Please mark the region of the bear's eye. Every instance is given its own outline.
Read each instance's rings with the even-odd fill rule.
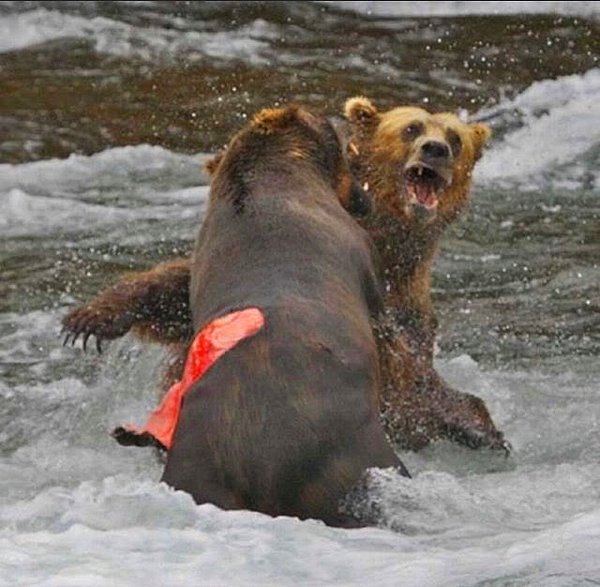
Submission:
[[[458,156],[462,147],[462,141],[458,133],[453,130],[448,130],[446,134],[449,143],[454,157]]]
[[[406,127],[402,132],[402,136],[403,140],[408,141],[413,140],[419,136],[423,131],[423,124],[419,122],[413,122]]]

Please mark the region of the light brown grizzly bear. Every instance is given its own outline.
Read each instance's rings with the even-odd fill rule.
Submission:
[[[432,263],[440,237],[447,226],[458,217],[468,203],[472,171],[490,134],[488,127],[479,123],[466,124],[450,113],[432,114],[418,107],[400,107],[380,113],[369,99],[357,96],[347,101],[343,112],[349,122],[348,153],[354,172],[373,197],[372,210],[361,222],[373,238],[383,260],[386,285],[386,318],[380,325],[380,358],[385,385],[382,400],[382,410],[389,434],[402,446],[417,450],[433,440],[446,437],[471,447],[487,446],[506,449],[508,445],[494,425],[482,400],[450,388],[433,369],[433,352],[436,324],[430,293]]]
[[[438,439],[447,438],[473,448],[484,446],[506,449],[508,445],[494,425],[482,400],[451,388],[439,377],[432,364],[436,322],[430,295],[432,261],[440,238],[447,225],[458,217],[468,202],[472,170],[490,133],[485,124],[465,124],[452,114],[431,114],[421,108],[401,107],[380,113],[369,99],[358,97],[347,101],[344,111],[348,123],[338,128],[338,133],[345,136],[348,154],[354,172],[373,197],[373,212],[361,221],[374,240],[383,260],[387,289],[385,318],[379,326],[380,355],[384,384],[381,406],[388,433],[400,447],[417,450]],[[183,344],[189,331],[189,260],[181,259],[159,265],[150,271],[134,274],[92,300],[88,305],[71,311],[64,319],[64,325],[73,342],[82,334],[85,344],[89,335],[107,339],[118,337],[132,328],[147,338],[161,342]],[[167,379],[177,378],[181,367],[179,347],[175,345],[175,362]]]

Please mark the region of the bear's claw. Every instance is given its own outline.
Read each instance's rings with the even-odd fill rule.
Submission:
[[[64,318],[61,333],[67,332],[62,345],[66,346],[70,341],[71,346],[75,346],[76,341],[81,337],[83,350],[87,352],[87,344],[91,336],[96,337],[96,348],[100,354],[102,350],[102,340],[116,338],[126,333],[134,322],[129,312],[119,315],[89,306],[73,309]]]
[[[463,426],[449,430],[449,436],[460,443],[465,445],[470,448],[475,449],[483,447],[487,447],[494,450],[504,450],[507,456],[510,454],[510,443],[504,440],[502,432],[498,431],[490,432],[483,432],[479,429]]]

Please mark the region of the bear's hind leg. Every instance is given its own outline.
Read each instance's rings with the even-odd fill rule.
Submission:
[[[446,439],[473,449],[485,447],[502,450],[508,455],[511,449],[502,432],[496,427],[484,402],[476,396],[453,389],[437,374],[432,367],[423,372],[411,373],[409,377],[392,381],[387,383],[382,403],[382,412],[384,424],[388,434],[400,447],[410,450],[419,450],[437,440]]]

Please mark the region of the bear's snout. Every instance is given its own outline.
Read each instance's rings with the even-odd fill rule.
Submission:
[[[449,145],[440,141],[429,140],[422,145],[421,150],[423,160],[428,161],[441,161],[439,160],[447,161],[450,157],[451,152]]]

